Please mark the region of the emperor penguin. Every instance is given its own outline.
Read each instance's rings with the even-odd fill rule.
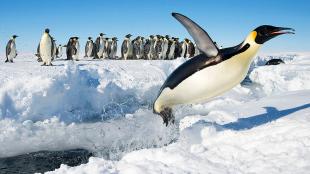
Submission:
[[[73,56],[77,50],[75,48],[73,45],[74,39],[73,37],[70,37],[68,42],[66,46],[66,50],[67,60],[73,60]]]
[[[135,40],[133,45],[134,49],[134,57],[137,59],[142,59],[143,57],[143,50],[144,50],[142,41],[142,37],[140,36],[138,36]]]
[[[72,56],[73,60],[79,61],[80,46],[79,41],[79,37],[73,37],[73,46],[75,49],[76,50]]]
[[[111,41],[110,50],[111,50],[110,55],[109,57],[113,59],[116,59],[117,49],[117,40],[118,42],[117,37],[113,37]]]
[[[261,46],[267,41],[277,36],[284,34],[294,34],[295,30],[291,28],[279,27],[268,25],[262,25],[250,32],[243,42],[236,46],[220,49],[216,46],[208,34],[198,25],[190,19],[183,15],[176,13],[172,13],[172,16],[176,18],[187,30],[194,40],[202,54],[192,58],[185,62],[170,74],[162,86],[156,99],[153,105],[153,109],[154,113],[159,114],[163,119],[164,124],[168,125],[169,122],[174,122],[174,117],[172,113],[172,107],[181,104],[188,104],[202,102],[210,100],[212,98],[222,94],[240,83],[247,75],[251,62]]]
[[[146,57],[144,53],[145,39],[142,35],[141,37],[140,40],[141,38],[140,50],[142,57],[140,58],[145,59],[146,59]]]
[[[155,40],[154,46],[155,50],[155,59],[161,59],[162,49],[162,37],[160,35],[156,35]]]
[[[154,46],[154,36],[152,35],[150,35],[148,39],[146,41],[144,47],[144,54],[146,58],[146,59],[150,60],[153,59],[154,51],[155,53]]]
[[[181,57],[182,49],[182,44],[183,43],[179,42],[179,38],[175,38],[175,46],[176,44],[175,49],[175,55],[174,59],[180,57]]]
[[[162,37],[162,43],[161,47],[162,45],[162,49],[161,56],[160,54],[161,59],[165,60],[167,58],[167,54],[169,43],[169,35],[164,36],[166,37]]]
[[[105,34],[104,33],[100,33],[95,42],[96,48],[95,58],[101,58],[103,57],[104,47],[105,45],[104,40],[105,42],[104,36]]]
[[[85,46],[85,56],[83,57],[93,57],[93,53],[94,43],[91,37],[88,37],[88,39]]]
[[[62,53],[63,53],[62,49],[62,45],[60,43],[57,47],[56,54],[57,59],[58,58],[62,57]]]
[[[187,42],[187,52],[186,57],[189,58],[193,57],[195,54],[195,47],[193,43],[192,44],[191,40],[188,39]]]
[[[125,38],[122,44],[121,50],[122,56],[125,60],[130,59],[132,58],[133,52],[133,47],[130,37],[132,36],[131,34],[127,34],[125,37]]]
[[[52,56],[52,60],[53,62],[56,57],[57,49],[56,40],[52,37],[53,51]]]
[[[181,57],[186,58],[187,52],[187,40],[189,39],[185,38],[184,41],[181,42],[182,46],[181,49],[182,47]]]
[[[13,35],[9,41],[8,42],[6,46],[6,58],[5,62],[9,62],[13,63],[13,59],[17,56],[16,44],[15,41],[18,36],[17,35]]]
[[[52,64],[52,59],[54,48],[53,40],[49,33],[50,31],[49,29],[45,29],[45,30],[41,38],[39,46],[39,50],[40,56],[43,62],[42,66],[51,66]]]
[[[174,59],[175,55],[176,41],[174,38],[171,38],[169,41],[169,49],[167,50],[169,50],[167,58],[169,59],[167,60],[171,60]]]
[[[110,38],[105,38],[104,41],[104,47],[102,59],[103,58],[105,59],[109,57],[110,53],[110,44],[111,46]]]

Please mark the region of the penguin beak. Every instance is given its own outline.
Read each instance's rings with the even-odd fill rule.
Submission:
[[[278,35],[287,34],[295,34],[295,30],[291,28],[283,27],[277,27],[273,32],[272,30],[271,35],[278,36]]]

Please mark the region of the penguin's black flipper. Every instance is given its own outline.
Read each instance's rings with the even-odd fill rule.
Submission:
[[[164,109],[164,110],[159,113],[163,120],[163,122],[167,127],[170,121],[173,125],[175,120],[175,119],[171,108],[167,107],[165,108]]]
[[[200,26],[190,19],[183,15],[178,13],[172,13],[172,16],[176,18],[187,30],[194,40],[197,45],[198,49],[202,52],[208,57],[214,57],[218,55],[219,51],[217,47],[212,40],[206,31],[203,30]]]

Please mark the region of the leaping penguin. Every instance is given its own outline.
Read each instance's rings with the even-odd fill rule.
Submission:
[[[53,46],[54,46],[52,37],[51,37],[49,33],[50,31],[49,29],[45,29],[45,31],[42,36],[40,41],[39,48],[39,54],[43,62],[43,65],[48,66],[52,65],[52,62],[51,64],[54,49]]]
[[[13,63],[13,60],[17,55],[16,45],[15,40],[18,36],[17,35],[13,35],[9,41],[8,42],[6,46],[6,58],[5,62],[9,62]]]
[[[176,18],[187,30],[194,40],[202,54],[192,58],[187,61],[180,66],[173,72],[169,76],[164,83],[159,92],[158,96],[153,105],[154,113],[158,114],[163,118],[164,124],[168,125],[169,122],[174,122],[174,117],[172,113],[172,107],[179,104],[194,103],[206,101],[211,98],[219,95],[231,89],[242,81],[246,76],[253,58],[263,43],[277,36],[284,34],[294,34],[295,29],[281,27],[277,27],[269,25],[262,25],[252,31],[241,44],[236,46],[222,49],[217,48],[208,34],[203,29],[190,19],[178,13],[172,13],[172,16]]]

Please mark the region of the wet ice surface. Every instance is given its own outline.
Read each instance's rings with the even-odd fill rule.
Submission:
[[[206,103],[176,107],[175,113],[178,123],[165,128],[160,117],[152,113],[151,105],[161,85],[169,74],[185,60],[181,59],[170,61],[115,61],[111,60],[99,61],[81,61],[73,63],[60,60],[55,62],[53,67],[42,67],[29,56],[19,59],[13,64],[0,64],[1,81],[0,92],[0,165],[2,160],[23,158],[33,165],[40,164],[44,166],[48,162],[43,160],[37,161],[31,157],[38,153],[44,158],[44,154],[54,156],[55,163],[50,165],[50,169],[44,168],[45,172],[59,167],[59,163],[71,165],[78,165],[86,162],[77,160],[74,164],[65,163],[72,158],[65,158],[63,153],[69,153],[74,149],[85,149],[88,153],[78,152],[73,155],[88,157],[92,155],[87,164],[72,169],[63,164],[57,173],[116,173],[120,172],[147,173],[193,173],[198,172],[203,173],[209,169],[215,173],[222,173],[252,171],[279,171],[276,164],[271,164],[272,170],[265,164],[265,160],[273,161],[285,166],[285,162],[278,160],[281,156],[269,155],[277,152],[265,151],[277,144],[283,144],[282,151],[291,151],[290,147],[297,147],[304,150],[286,156],[294,160],[304,158],[303,162],[310,162],[305,157],[308,153],[308,124],[306,117],[309,112],[309,101],[305,98],[309,92],[310,86],[307,74],[310,70],[307,58],[297,55],[290,55],[282,57],[288,64],[270,67],[256,67],[272,57],[259,57],[251,68],[251,72],[243,83],[227,93]],[[251,155],[260,158],[262,169],[256,170],[246,161],[253,161]],[[289,141],[297,132],[300,136],[293,141]],[[250,150],[251,154],[244,153],[238,148]],[[257,144],[268,144],[260,149]],[[287,102],[281,98],[291,98]],[[252,135],[258,135],[257,139],[253,139]],[[260,152],[264,156],[259,156],[256,152]],[[298,153],[300,157],[293,158]],[[300,92],[288,93],[296,90]],[[289,115],[291,119],[287,121]]]
[[[20,155],[11,157],[0,158],[0,173],[35,173],[39,173],[59,168],[61,164],[65,164],[69,166],[75,166],[89,162],[88,161],[89,157],[94,156],[91,152],[81,149],[73,149],[75,150],[57,151],[46,151],[34,152]]]

